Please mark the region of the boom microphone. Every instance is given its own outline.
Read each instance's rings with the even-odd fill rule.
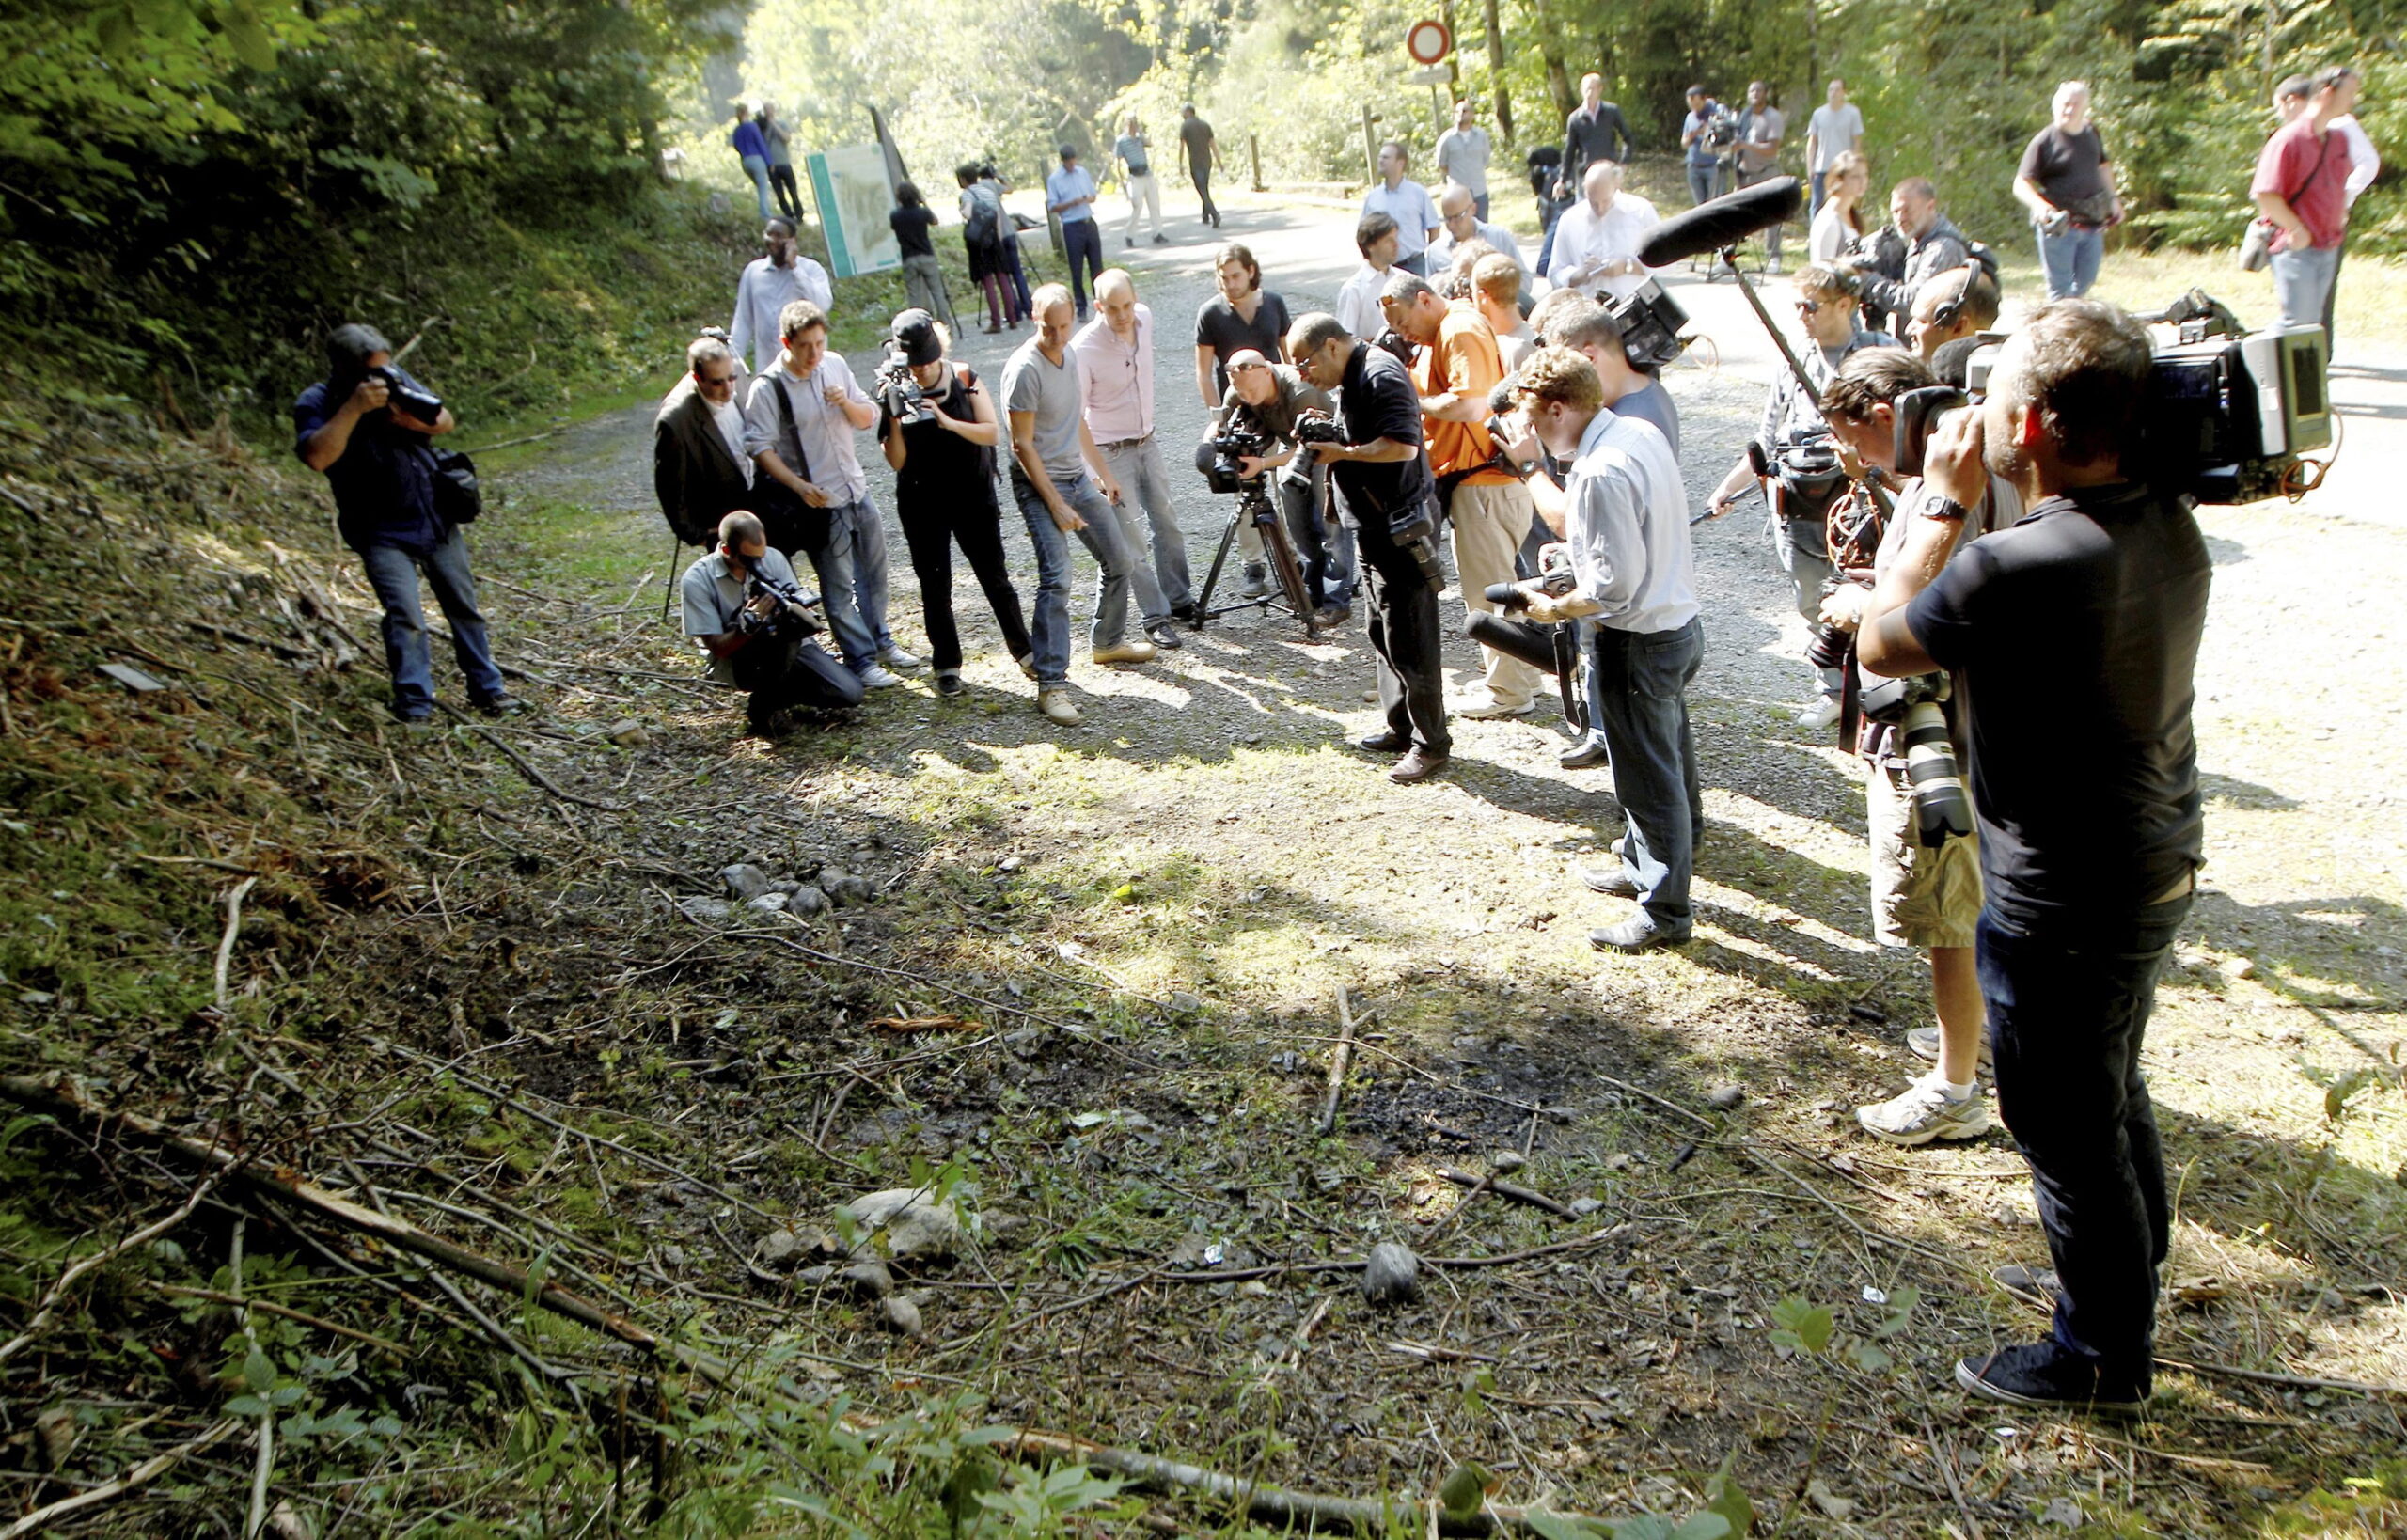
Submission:
[[[1669,218],[1648,234],[1636,250],[1637,259],[1649,268],[1662,268],[1731,246],[1764,229],[1796,219],[1803,201],[1801,182],[1792,176],[1763,182],[1713,199]]]

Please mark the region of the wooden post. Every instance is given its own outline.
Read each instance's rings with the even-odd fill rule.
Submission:
[[[1366,188],[1378,182],[1379,175],[1377,165],[1377,147],[1373,126],[1377,119],[1366,102],[1361,109],[1361,119],[1366,173],[1364,184]]]
[[[1249,133],[1249,148],[1252,173],[1251,191],[1258,193],[1266,192],[1266,188],[1263,178],[1259,149],[1258,134]]]

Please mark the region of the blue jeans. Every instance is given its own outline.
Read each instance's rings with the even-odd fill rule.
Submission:
[[[1142,439],[1101,447],[1105,464],[1123,491],[1123,501],[1113,509],[1121,539],[1134,558],[1131,575],[1134,599],[1147,626],[1169,620],[1172,611],[1193,602],[1184,535],[1177,523],[1167,472],[1156,434]],[[1144,560],[1149,545],[1152,561]]]
[[[1703,203],[1717,196],[1719,167],[1716,164],[1700,165],[1689,164],[1685,167],[1688,185],[1693,203]]]
[[[1484,192],[1474,196],[1474,212],[1476,219],[1482,222],[1488,221],[1490,210],[1490,195]]]
[[[807,552],[821,589],[823,613],[848,666],[857,673],[865,673],[882,652],[895,646],[887,620],[889,590],[889,558],[882,522],[876,507],[866,498],[829,508],[831,529],[827,544]]]
[[[1817,170],[1812,172],[1810,178],[1810,193],[1809,222],[1817,213],[1824,201],[1827,171]]]
[[[2049,236],[2034,227],[2050,299],[2084,295],[2095,283],[2102,258],[2103,230],[2094,227],[2069,226],[2062,235]]]
[[[1684,937],[1694,926],[1690,892],[1695,845],[1703,817],[1700,786],[1685,690],[1700,668],[1703,650],[1702,620],[1692,620],[1675,630],[1637,634],[1600,626],[1597,636],[1598,684],[1592,696],[1600,712],[1616,795],[1627,819],[1627,831],[1616,848],[1646,916],[1659,930]]]
[[[2280,320],[2286,325],[2324,323],[2326,302],[2334,287],[2340,258],[2339,246],[2315,247],[2273,253],[2271,263]]]
[[[1083,322],[1090,315],[1088,282],[1103,269],[1103,244],[1099,224],[1092,217],[1074,220],[1063,220],[1061,228],[1077,317]]]
[[[418,574],[422,570],[451,633],[454,653],[473,701],[488,700],[505,694],[504,681],[491,654],[486,623],[479,609],[464,533],[455,526],[445,542],[422,558],[391,545],[372,545],[360,552],[368,577],[384,608],[381,628],[387,668],[394,683],[395,712],[405,719],[430,716],[434,702],[429,646],[419,591]]]
[[[763,156],[743,155],[741,162],[745,173],[755,183],[760,216],[764,222],[773,215],[772,198],[768,165]]]
[[[2053,1336],[2060,1345],[2095,1362],[2100,1375],[2148,1385],[2159,1268],[2167,1255],[2169,1216],[2159,1135],[2140,1065],[2142,1043],[2161,967],[2193,903],[2187,895],[2100,923],[2093,919],[2033,934],[1985,906],[1976,930],[1976,964],[1993,1050],[1999,1111],[2032,1170],[2038,1210],[2064,1294],[2054,1313]]]
[[[1307,589],[1315,604],[1350,607],[1357,585],[1358,562],[1354,529],[1340,521],[1332,526],[1329,519],[1329,495],[1327,465],[1315,457],[1308,479],[1290,476],[1287,467],[1273,473],[1283,522],[1303,567]]]
[[[1072,568],[1068,533],[1059,528],[1041,495],[1015,466],[1011,478],[1013,492],[1030,537],[1039,573],[1031,630],[1039,685],[1052,688],[1067,684],[1070,646],[1068,593]],[[1085,525],[1076,535],[1100,566],[1095,617],[1090,631],[1091,647],[1100,650],[1119,644],[1125,633],[1135,558],[1122,539],[1116,513],[1093,479],[1083,472],[1072,479],[1054,478],[1054,488]]]

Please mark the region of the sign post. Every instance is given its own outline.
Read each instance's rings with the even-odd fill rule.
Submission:
[[[1445,63],[1453,50],[1454,39],[1450,25],[1443,20],[1428,17],[1408,26],[1405,39],[1408,55],[1424,68],[1408,78],[1415,84],[1428,84],[1432,91],[1433,114],[1438,133],[1442,134],[1447,126],[1446,114],[1439,86],[1453,79],[1453,71]]]

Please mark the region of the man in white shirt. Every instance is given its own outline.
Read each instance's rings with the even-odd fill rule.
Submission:
[[[1593,162],[1583,176],[1583,199],[1559,218],[1548,276],[1557,287],[1571,289],[1594,298],[1625,299],[1646,281],[1649,272],[1635,255],[1644,237],[1661,222],[1650,201],[1622,190],[1623,171],[1617,162]]]
[[[1485,222],[1490,210],[1487,177],[1490,155],[1489,134],[1477,124],[1474,104],[1468,98],[1455,103],[1454,127],[1439,136],[1434,152],[1439,174],[1448,182],[1467,188],[1473,201],[1476,218]]]
[[[1858,149],[1865,129],[1860,109],[1848,102],[1844,80],[1835,77],[1829,83],[1826,103],[1811,113],[1806,139],[1806,155],[1811,180],[1811,202],[1808,218],[1820,211],[1825,196],[1827,175],[1839,156]]]
[[[1417,275],[1426,276],[1424,252],[1442,228],[1438,212],[1424,186],[1406,177],[1409,153],[1402,142],[1391,140],[1380,147],[1377,162],[1381,181],[1367,192],[1362,206],[1363,213],[1383,212],[1395,221],[1398,246],[1393,263]]]
[[[1138,300],[1132,276],[1118,267],[1099,275],[1093,294],[1097,315],[1073,337],[1072,348],[1078,357],[1082,412],[1106,468],[1125,495],[1110,505],[1132,561],[1131,587],[1147,636],[1163,650],[1183,646],[1173,621],[1194,616],[1187,556],[1156,431],[1152,311]],[[1150,535],[1152,565],[1141,560]]]
[[[1683,482],[1669,447],[1653,425],[1604,409],[1601,382],[1588,360],[1563,348],[1544,348],[1516,379],[1516,398],[1544,448],[1558,462],[1567,461],[1565,535],[1577,584],[1569,594],[1554,599],[1531,581],[1528,619],[1545,624],[1593,616],[1608,687],[1601,692],[1615,794],[1628,822],[1616,866],[1581,874],[1590,888],[1639,902],[1638,915],[1589,936],[1597,949],[1634,952],[1690,941],[1694,924],[1689,887],[1702,809],[1696,757],[1684,693],[1702,660],[1703,638]]]
[[[779,319],[784,348],[752,382],[745,411],[745,448],[756,463],[755,510],[763,512],[771,544],[787,553],[796,543],[810,558],[819,580],[826,620],[849,667],[868,688],[889,687],[902,683],[889,669],[915,668],[920,660],[898,646],[887,625],[889,559],[882,523],[853,446],[853,434],[877,423],[877,406],[858,386],[844,358],[828,348],[826,315],[810,301],[794,301]],[[783,503],[782,518],[764,502]]]
[[[1441,274],[1454,265],[1456,247],[1474,240],[1486,243],[1522,272],[1525,288],[1528,269],[1514,233],[1502,227],[1486,222],[1480,213],[1484,196],[1477,197],[1464,185],[1449,182],[1438,196],[1442,233],[1429,244],[1426,262],[1429,275]]]
[[[763,236],[768,253],[743,269],[728,340],[738,357],[750,356],[754,374],[767,372],[781,350],[780,320],[786,306],[798,300],[810,301],[824,313],[832,306],[832,285],[825,267],[799,252],[794,222],[783,215],[773,215],[765,222]]]
[[[1358,224],[1357,242],[1364,259],[1362,266],[1342,286],[1332,312],[1353,336],[1366,341],[1374,339],[1387,329],[1379,301],[1389,272],[1395,265],[1399,233],[1395,221],[1384,212],[1365,212]]]

